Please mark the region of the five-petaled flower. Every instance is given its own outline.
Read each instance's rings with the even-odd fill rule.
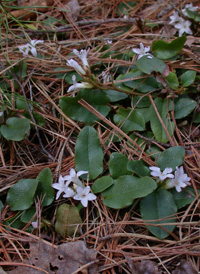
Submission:
[[[79,177],[84,174],[86,174],[89,172],[87,171],[80,171],[76,173],[76,172],[72,167],[70,170],[70,174],[65,176],[64,175],[64,180],[66,180],[66,183],[68,187],[71,182],[72,182],[76,184],[78,186],[83,187],[83,183],[80,181]]]
[[[190,28],[191,24],[192,23],[188,20],[185,20],[181,18],[181,20],[176,24],[173,26],[179,30],[179,36],[182,36],[183,33],[192,34],[192,32]]]
[[[89,65],[87,59],[87,55],[90,49],[91,48],[86,49],[88,50],[82,49],[79,51],[75,49],[73,49],[73,53],[82,61],[84,69],[90,68],[89,67]]]
[[[84,69],[83,71],[83,69],[78,63],[78,62],[73,59],[69,59],[71,60],[67,60],[67,65],[74,68],[76,71],[83,75],[87,74],[86,73]]]
[[[144,56],[147,55],[148,55],[148,58],[152,58],[153,56],[149,53],[148,53],[150,50],[150,46],[146,47],[144,47],[143,43],[140,43],[140,49],[136,48],[133,48],[132,51],[137,54],[138,54],[138,59],[139,59]]]
[[[184,174],[183,166],[179,167],[176,167],[175,175],[173,179],[167,181],[166,183],[166,187],[167,189],[175,187],[177,192],[180,192],[181,190],[181,188],[185,188],[186,186],[190,185],[189,180],[190,182],[190,176],[189,178],[185,172]]]
[[[63,178],[61,174],[59,177],[58,183],[56,183],[52,184],[52,187],[56,189],[57,190],[58,190],[56,197],[56,200],[60,197],[61,193],[65,192],[66,188],[66,186],[64,178]]]
[[[149,167],[150,170],[152,170],[151,175],[154,177],[160,177],[158,178],[162,181],[166,179],[167,178],[174,178],[174,176],[175,175],[171,174],[172,170],[172,168],[165,168],[163,172],[162,173],[159,167]]]
[[[170,20],[170,24],[172,24],[176,22],[179,22],[181,19],[181,17],[179,17],[178,12],[174,11],[173,10],[173,14],[169,17],[171,21]]]
[[[187,9],[190,11],[197,11],[198,7],[196,6],[195,8],[191,2],[190,4],[186,4],[184,9],[182,9],[182,13],[186,16],[188,16]]]
[[[76,81],[76,77],[74,74],[72,77],[73,85],[72,85],[68,88],[67,93],[73,91],[75,91],[79,89],[86,88],[93,88],[93,85],[87,82],[77,83]]]
[[[76,200],[80,200],[83,206],[86,207],[87,207],[88,201],[95,200],[97,198],[95,194],[90,193],[90,186],[87,186],[84,188],[78,186],[76,189],[77,193],[73,198]]]

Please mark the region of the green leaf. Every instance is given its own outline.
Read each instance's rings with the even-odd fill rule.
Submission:
[[[91,127],[87,126],[82,129],[77,138],[76,144],[75,147],[75,162],[76,170],[79,171],[88,171],[90,179],[94,179],[100,174],[103,172],[103,154],[102,150],[100,146],[100,142],[96,130]]]
[[[78,95],[75,97],[64,97],[60,98],[60,104],[61,108],[66,115],[75,120],[81,122],[88,122],[92,123],[96,121],[99,121],[100,119],[85,108],[78,103],[79,99],[83,99],[96,109],[98,111],[105,116],[107,115],[110,109],[109,106],[105,105],[109,102],[109,99],[104,92],[97,90],[80,90]]]
[[[36,194],[38,197],[42,197],[43,199],[42,205],[44,206],[48,206],[49,205],[53,202],[55,194],[54,189],[53,191],[52,184],[53,180],[52,175],[50,168],[46,167],[48,168],[43,169],[39,174],[37,178],[39,182],[38,185],[37,189]]]
[[[174,216],[177,211],[177,207],[175,203],[174,199],[171,193],[168,191],[164,189],[159,189],[145,197],[141,199],[140,208],[143,221],[144,220],[148,230],[158,238],[162,239],[166,238],[169,234],[170,231],[171,233],[174,229],[175,225],[170,225],[170,223],[173,223],[177,220]],[[154,225],[159,225],[157,226],[151,226],[151,224]],[[166,224],[168,225],[163,225]]]
[[[163,122],[167,129],[170,135],[171,136],[172,136],[175,126],[173,122],[166,116],[168,116],[168,112],[173,109],[173,107],[172,102],[167,100],[167,99],[156,98],[154,101],[154,102],[161,117]],[[168,137],[159,119],[158,118],[156,113],[152,105],[151,104],[150,111],[150,122],[151,128],[157,141],[164,143],[169,142]]]
[[[7,195],[7,202],[13,211],[20,210],[25,210],[29,208],[33,203],[33,198],[35,194],[36,188],[37,190],[38,180],[36,179],[23,179],[19,181],[10,188]]]
[[[79,214],[77,207],[68,205],[69,204],[64,203],[58,207],[56,214],[55,231],[63,237],[69,236],[73,236],[76,231],[79,235],[79,230],[77,230],[77,226],[81,224],[82,224],[82,220]]]
[[[167,149],[163,152],[159,154],[159,157],[157,161],[157,165],[159,166],[161,170],[163,170],[168,167],[169,168],[171,167],[174,171],[178,165],[179,166],[183,163],[185,155],[185,150],[183,147],[179,146],[175,146]]]
[[[181,83],[183,87],[187,87],[194,83],[196,76],[196,71],[191,70],[187,70],[186,72],[182,74],[181,79]]]
[[[161,60],[156,58],[156,57],[151,58],[147,58],[150,56],[146,55],[136,61],[136,65],[138,69],[147,74],[151,74],[153,71],[163,73],[163,72],[166,68],[166,64]]]
[[[143,93],[146,93],[150,91],[156,90],[158,87],[158,83],[155,77],[148,77],[147,79],[143,78],[135,80],[129,81],[122,83],[127,87],[137,90]],[[141,74],[141,76],[144,75],[141,71],[137,71],[136,69],[135,73],[137,73],[139,77]],[[136,75],[135,77],[137,77]]]
[[[171,72],[170,71],[168,76],[166,76],[167,85],[168,84],[172,89],[177,90],[179,86],[179,84],[178,79],[175,73]]]
[[[143,177],[139,179],[139,178],[129,175],[124,175],[126,176],[121,176],[116,180],[114,181],[114,185],[102,193],[102,195],[104,198],[103,202],[107,206],[111,208],[119,209],[123,208],[132,204],[134,199],[141,197],[143,197],[149,194],[154,190],[156,189],[157,185],[153,179],[149,177]]]
[[[121,100],[122,100],[128,97],[128,95],[122,92],[120,92],[113,90],[106,90],[104,91],[107,97],[109,98],[110,102],[115,102]]]
[[[152,44],[151,48],[154,53],[155,56],[160,59],[168,59],[173,57],[180,53],[187,39],[186,36],[182,36],[178,38],[169,43],[166,42],[162,40],[159,40],[153,43]]]
[[[24,223],[29,223],[30,221],[36,213],[36,208],[34,207],[30,207],[32,208],[27,209],[21,216],[20,220]],[[36,217],[35,218],[36,220]]]
[[[173,189],[172,190],[172,194],[175,200],[176,204],[178,208],[179,209],[180,209],[185,206],[192,203],[196,197],[196,195],[193,189],[194,188],[188,187],[184,189],[181,192],[177,192],[175,188]]]
[[[197,104],[197,102],[189,98],[180,98],[176,100],[175,101],[175,107],[174,111],[175,115],[175,119],[179,119],[183,118],[187,116],[193,111]]]
[[[114,117],[114,123],[120,126],[122,125],[121,129],[125,132],[129,132],[134,130],[137,131],[141,131],[145,130],[145,121],[143,117],[140,113],[139,111],[130,109],[119,108],[116,115]]]
[[[129,175],[133,173],[127,169],[128,160],[127,157],[120,153],[116,152],[115,152],[111,154],[109,164],[109,170],[112,177],[113,178],[115,179],[123,175]]]
[[[92,187],[92,191],[95,193],[99,193],[104,191],[112,185],[113,185],[113,179],[111,177],[107,176],[102,176],[102,177],[98,179],[93,183]]]
[[[127,169],[135,173],[139,176],[141,177],[145,176],[149,176],[150,175],[150,171],[148,167],[146,166],[145,165],[143,160],[135,160],[128,162]]]
[[[20,118],[12,117],[13,118],[9,118],[6,122],[6,125],[2,125],[1,128],[1,132],[4,138],[8,140],[16,141],[20,141],[24,139],[26,134],[27,134],[30,129],[30,122],[29,120],[24,118]]]

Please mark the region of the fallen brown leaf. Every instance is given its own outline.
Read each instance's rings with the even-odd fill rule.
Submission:
[[[182,261],[179,266],[177,266],[175,270],[171,273],[174,274],[197,274],[199,273],[195,270],[194,269],[191,264],[190,262],[186,261]]]
[[[128,257],[126,257],[127,262],[131,270],[132,274],[161,274],[161,273],[158,269],[158,267],[156,263],[149,260],[143,260],[140,262],[134,262],[134,260],[132,258]]]

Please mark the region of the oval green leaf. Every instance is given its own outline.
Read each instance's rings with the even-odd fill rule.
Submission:
[[[134,161],[130,161],[127,166],[128,170],[129,170],[135,173],[139,176],[141,177],[145,176],[149,176],[150,175],[150,171],[148,167],[146,166],[145,165],[143,160],[132,160]]]
[[[107,206],[111,208],[119,209],[123,208],[132,204],[134,199],[141,197],[143,197],[149,194],[154,190],[156,189],[157,185],[153,179],[149,177],[143,177],[139,179],[139,178],[129,175],[124,175],[126,176],[121,176],[116,180],[114,181],[114,185],[102,193],[102,195],[104,198],[103,202]]]
[[[124,175],[131,175],[132,173],[131,171],[127,169],[128,159],[126,156],[121,153],[115,152],[111,154],[109,164],[109,170],[112,177],[112,178],[116,179],[121,176]]]
[[[98,136],[98,135],[95,129],[89,126],[87,126],[82,129],[77,138],[77,139],[75,147],[75,162],[76,170],[79,171],[88,171],[89,173],[89,177],[90,179],[94,179],[100,174],[103,172],[103,154],[102,150],[100,146],[100,142]]]
[[[187,116],[193,111],[197,104],[197,102],[189,98],[181,98],[176,100],[175,101],[175,107],[174,111],[175,115],[175,119],[179,119],[183,118]]]
[[[166,99],[163,100],[162,98],[156,98],[154,101],[154,102],[159,113],[161,117],[163,122],[167,129],[170,135],[171,136],[172,136],[175,126],[173,122],[168,118],[168,112],[173,109],[173,106],[171,101],[169,101]],[[151,128],[157,141],[164,143],[169,142],[168,137],[156,113],[153,106],[151,104],[150,111],[150,122]]]
[[[196,195],[193,189],[194,188],[188,187],[184,189],[181,192],[177,192],[175,188],[173,189],[172,190],[172,194],[175,200],[176,204],[178,208],[179,209],[180,209],[185,206],[192,203],[196,197]]]
[[[105,116],[109,113],[110,108],[106,105],[109,101],[109,99],[104,92],[97,90],[80,90],[78,95],[75,97],[64,97],[60,98],[60,104],[61,108],[66,115],[75,120],[81,122],[88,122],[92,123],[96,121],[101,120],[100,119],[78,103],[79,99],[83,99],[96,109],[98,111]]]
[[[165,168],[169,168],[171,167],[174,171],[178,165],[179,166],[183,163],[185,155],[185,150],[183,147],[179,146],[175,146],[167,149],[163,152],[159,154],[159,157],[157,161],[157,165],[159,166],[161,170],[164,170]]]
[[[175,203],[175,201],[171,193],[168,191],[164,189],[159,189],[145,197],[141,199],[140,206],[140,207],[142,218],[145,222],[145,224],[149,231],[153,234],[158,238],[163,239],[167,237],[174,229],[176,225],[170,225],[170,223],[172,223],[176,222],[175,214],[177,211],[177,207]],[[153,225],[157,225],[158,226],[153,226]]]
[[[195,81],[196,75],[196,71],[191,70],[187,70],[186,72],[182,74],[181,79],[181,84],[184,86],[182,87],[187,87],[191,85]]]
[[[187,39],[186,36],[182,36],[174,40],[170,43],[168,43],[162,40],[159,40],[153,43],[152,44],[151,48],[154,53],[155,56],[160,59],[168,59],[173,57],[180,53]]]
[[[24,139],[26,134],[27,134],[30,129],[30,120],[24,118],[20,118],[12,117],[13,118],[9,118],[6,122],[6,125],[2,125],[1,128],[1,132],[4,138],[8,140],[16,141],[20,141]]]
[[[166,64],[161,60],[155,57],[151,58],[150,59],[148,55],[145,55],[136,61],[136,65],[138,69],[147,74],[151,74],[153,71],[163,73],[163,72],[166,68]]]
[[[102,176],[102,177],[98,179],[93,183],[92,187],[92,191],[95,193],[99,193],[104,191],[112,185],[113,185],[113,179],[111,177],[107,176]]]
[[[23,179],[19,181],[10,188],[7,195],[7,202],[13,211],[20,210],[25,210],[29,208],[33,203],[33,198],[37,189],[38,181],[37,179]]]
[[[53,180],[52,175],[50,168],[46,167],[48,168],[43,169],[39,174],[37,178],[39,182],[38,185],[36,193],[37,196],[42,198],[42,204],[43,206],[47,206],[51,204],[52,203],[54,199],[55,193],[54,189],[52,188],[52,184]]]
[[[117,113],[114,117],[114,123],[120,126],[122,125],[121,129],[125,132],[129,132],[134,130],[137,131],[141,131],[145,130],[145,121],[143,117],[139,111],[130,109],[119,108],[118,112]]]

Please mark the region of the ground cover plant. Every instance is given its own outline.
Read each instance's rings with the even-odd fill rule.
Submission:
[[[6,273],[118,273],[196,273],[200,270],[199,261],[199,230],[200,128],[200,93],[199,1],[81,1],[30,1],[21,4],[17,1],[0,1],[1,14],[0,101],[0,168],[1,256],[0,265]]]

